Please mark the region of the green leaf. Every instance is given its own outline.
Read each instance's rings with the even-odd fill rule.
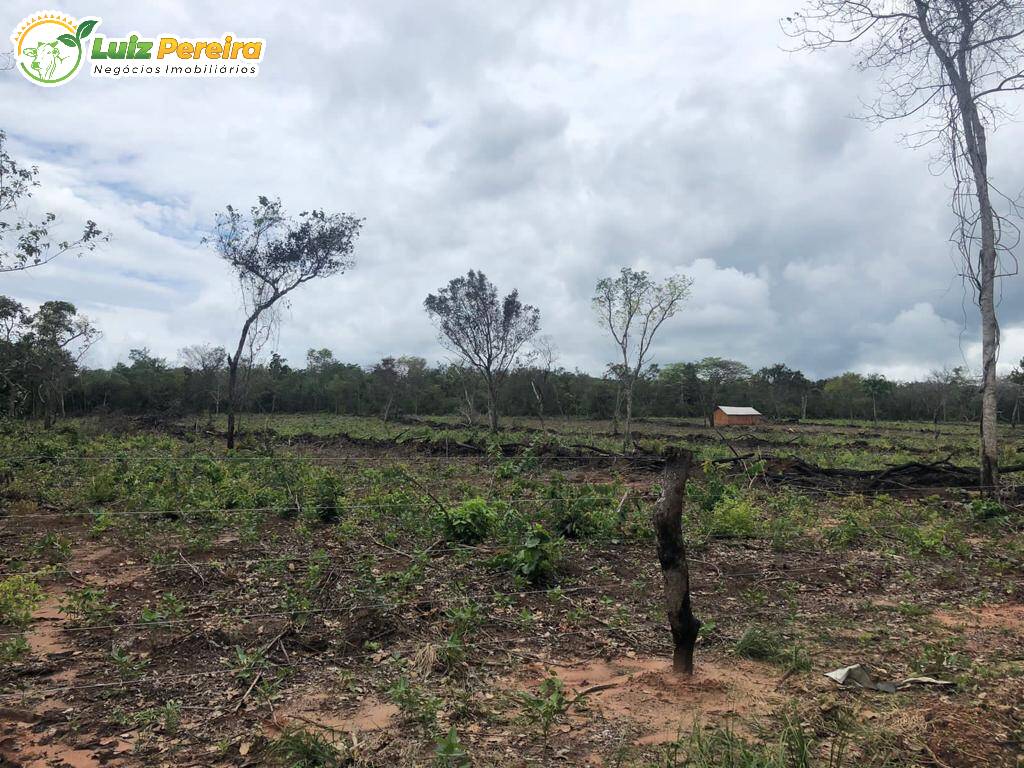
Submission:
[[[76,30],[76,37],[80,40],[88,36],[99,22],[97,19],[89,19],[79,24]]]
[[[76,38],[68,33],[64,33],[59,36],[58,39],[61,42],[70,47],[78,47],[78,42]]]

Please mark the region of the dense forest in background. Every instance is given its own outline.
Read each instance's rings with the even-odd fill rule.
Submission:
[[[0,400],[7,415],[43,418],[109,412],[179,415],[221,413],[227,398],[227,354],[223,348],[200,344],[182,349],[176,361],[159,358],[144,349],[131,351],[128,361],[107,369],[88,369],[80,362],[99,332],[67,302],[46,302],[34,314],[13,300],[0,296]],[[648,366],[636,384],[635,411],[638,416],[702,417],[717,404],[752,405],[773,419],[828,418],[952,421],[976,420],[980,413],[979,381],[964,368],[937,370],[921,382],[892,382],[880,376],[849,373],[815,381],[781,363],[755,370],[737,361],[712,357],[697,361]],[[389,419],[405,416],[456,414],[468,422],[486,423],[486,392],[478,374],[454,363],[432,366],[419,356],[388,357],[369,367],[340,361],[329,349],[310,350],[301,365],[293,365],[274,352],[267,360],[242,367],[241,409],[255,413],[316,412],[378,416]],[[545,339],[544,351],[529,365],[512,370],[500,386],[500,410],[503,415],[551,418],[615,419],[622,409],[622,383],[613,364],[602,377],[561,368],[549,339]],[[1016,424],[1024,381],[1023,363],[1000,383],[1000,416]]]

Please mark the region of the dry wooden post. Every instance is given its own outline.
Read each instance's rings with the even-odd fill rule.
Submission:
[[[663,577],[666,606],[674,644],[673,670],[687,674],[693,673],[693,652],[701,622],[692,614],[688,568],[682,532],[682,516],[685,487],[693,460],[693,453],[683,449],[669,448],[666,454],[666,462],[662,479],[662,493],[652,517],[657,539],[657,551]]]

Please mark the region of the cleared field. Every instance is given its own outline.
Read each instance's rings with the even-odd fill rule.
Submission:
[[[804,424],[718,432],[671,419],[639,422],[639,448],[651,456],[666,445],[687,445],[708,463],[689,486],[686,525],[696,614],[704,621],[693,679],[674,677],[649,513],[658,493],[656,468],[579,448],[613,452],[620,446],[610,423],[513,420],[497,440],[445,418],[400,422],[313,415],[244,418],[243,448],[226,456],[213,423],[149,424],[82,421],[51,431],[8,425],[0,438],[0,657],[0,757],[15,765],[523,766],[1015,766],[1021,750],[1024,691],[1024,539],[1015,487],[1000,504],[963,489],[919,488],[869,496],[768,483],[761,456],[794,456],[823,467],[874,469],[910,461],[975,464],[975,426]],[[882,680],[929,676],[954,685],[910,685],[893,694],[839,686],[821,673],[858,662]],[[1006,462],[1019,461],[1014,433],[1006,431]]]
[[[685,444],[704,460],[733,456],[732,449],[796,456],[821,466],[872,469],[912,461],[933,461],[947,458],[961,465],[977,465],[977,424],[933,424],[916,422],[862,422],[806,421],[799,424],[769,423],[756,427],[709,429],[698,420],[643,418],[634,421],[634,435],[641,449],[656,452],[668,445]],[[471,428],[454,416],[416,417],[384,423],[381,419],[323,414],[278,414],[245,416],[245,425],[251,432],[294,443],[381,443],[416,448],[449,446],[452,453],[459,443],[511,445],[522,451],[532,445],[576,447],[586,445],[617,452],[623,447],[611,421],[545,420],[507,417],[502,433],[495,439],[480,425]],[[1024,431],[1003,425],[1000,436],[1003,464],[1015,464],[1024,460]],[[226,421],[222,418],[192,420],[181,425],[198,433],[223,431]]]

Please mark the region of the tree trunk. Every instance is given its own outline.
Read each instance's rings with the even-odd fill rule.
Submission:
[[[487,381],[488,404],[489,426],[491,431],[496,433],[499,428],[499,421],[497,405],[497,387],[492,377],[488,376]]]
[[[615,397],[615,402],[613,414],[613,429],[612,433],[615,437],[620,434],[620,421],[621,413],[622,391],[622,386],[621,381],[616,384]]]
[[[982,241],[980,257],[979,292],[979,303],[982,327],[982,361],[981,470],[980,485],[994,490],[998,483],[997,382],[996,365],[999,343],[999,328],[995,312],[994,289],[997,257],[995,243],[995,227],[994,214],[989,195],[985,141],[982,127],[975,114],[975,136],[978,149],[971,153],[976,179],[976,185],[982,229]]]
[[[985,131],[974,101],[970,81],[966,76],[965,63],[961,58],[959,77],[953,78],[964,135],[964,144],[972,172],[981,228],[981,243],[977,278],[978,298],[982,329],[982,397],[980,455],[981,461],[980,486],[994,491],[998,483],[997,384],[996,365],[999,343],[999,329],[995,309],[994,290],[997,266],[995,213],[991,202],[987,164],[987,141]]]
[[[674,644],[673,670],[692,675],[694,648],[701,623],[692,613],[688,567],[682,532],[682,514],[685,488],[693,458],[692,451],[671,448],[667,453],[666,464],[662,478],[662,494],[656,506],[652,520],[657,538],[657,553],[662,572],[665,595],[665,603]]]
[[[541,426],[541,430],[545,428],[544,413],[544,405],[542,392],[537,386],[536,382],[531,379],[531,385],[537,405],[537,411]],[[542,381],[542,387],[545,385]]]
[[[624,396],[625,396],[625,412],[623,436],[623,450],[625,454],[633,451],[631,425],[633,401],[633,382],[631,381],[626,384]]]
[[[235,416],[238,360],[234,360],[229,365],[228,395],[226,404],[227,422],[227,448],[232,450],[235,446]]]

